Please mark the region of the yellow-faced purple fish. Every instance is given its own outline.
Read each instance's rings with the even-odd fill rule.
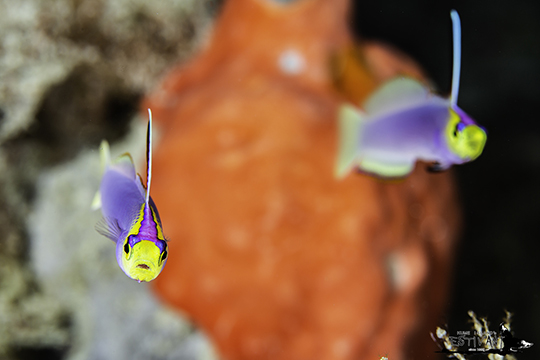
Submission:
[[[406,176],[413,170],[417,159],[432,163],[431,170],[445,170],[454,164],[460,164],[474,160],[482,153],[487,137],[485,130],[480,127],[462,110],[457,105],[461,60],[461,28],[459,16],[453,9],[451,15],[453,26],[453,74],[450,98],[443,98],[432,93],[422,84],[410,78],[400,77],[386,83],[363,104],[363,111],[349,105],[344,105],[340,108],[339,119],[339,146],[335,172],[336,178],[342,178],[356,165],[360,170],[384,178],[397,178]]]
[[[136,173],[133,161],[129,154],[125,154],[111,162],[108,142],[104,140],[101,144],[100,152],[105,168],[100,187],[93,204],[93,208],[101,208],[103,219],[96,225],[96,230],[116,243],[116,257],[119,265],[126,275],[139,282],[150,281],[157,277],[165,265],[168,255],[168,246],[163,234],[159,213],[150,195],[152,156],[152,116],[149,108],[149,118],[147,134],[147,185],[145,189],[140,175]]]

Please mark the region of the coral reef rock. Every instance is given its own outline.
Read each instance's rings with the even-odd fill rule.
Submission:
[[[8,360],[31,359],[211,359],[204,336],[179,315],[161,307],[146,287],[131,283],[117,266],[114,254],[114,245],[95,232],[94,225],[100,216],[90,211],[89,205],[99,184],[100,172],[97,147],[104,137],[114,145],[131,131],[130,122],[136,112],[141,94],[148,90],[171,62],[186,58],[200,43],[213,19],[215,0],[192,0],[151,2],[140,0],[95,1],[91,0],[9,0],[0,2],[0,221],[3,231],[0,240],[0,358]],[[129,138],[133,147],[144,153],[144,128]],[[116,154],[131,148],[127,143]]]

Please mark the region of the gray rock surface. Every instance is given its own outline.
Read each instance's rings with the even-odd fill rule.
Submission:
[[[64,337],[54,340],[58,342],[64,341],[70,359],[212,359],[211,350],[203,336],[194,330],[189,323],[171,310],[164,308],[151,294],[149,284],[139,284],[127,278],[116,263],[114,243],[92,230],[101,215],[99,211],[91,211],[89,206],[99,185],[100,164],[98,150],[83,151],[74,160],[43,172],[37,182],[38,192],[34,206],[27,223],[32,241],[30,263],[47,298],[56,300],[57,307],[69,310],[71,325]],[[137,164],[143,164],[146,125],[140,120],[125,140],[113,147],[113,157],[129,150]]]
[[[216,11],[217,2],[213,0],[150,1],[136,0],[0,0],[0,224],[2,231],[0,238],[0,359],[215,359],[207,339],[181,316],[164,307],[153,297],[148,284],[138,284],[125,276],[116,263],[113,244],[95,232],[94,225],[100,217],[99,212],[91,212],[89,206],[99,183],[100,172],[98,144],[105,137],[113,144],[113,156],[130,150],[139,164],[144,152],[144,118],[134,119],[141,95],[151,89],[170,66],[190,56],[203,43]]]

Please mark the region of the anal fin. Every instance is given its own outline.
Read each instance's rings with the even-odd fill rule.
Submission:
[[[407,176],[413,171],[415,166],[415,162],[391,163],[386,163],[381,161],[366,159],[365,157],[359,164],[359,169],[362,171],[378,176],[378,177],[391,179],[394,178],[402,178]]]

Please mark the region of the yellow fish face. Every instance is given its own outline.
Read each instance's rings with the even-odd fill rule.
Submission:
[[[139,283],[144,281],[148,282],[156,278],[160,273],[163,268],[167,258],[168,248],[166,242],[163,252],[153,241],[143,240],[138,242],[131,246],[130,245],[127,238],[123,245],[122,262],[122,266],[125,273],[131,278],[139,282]]]
[[[458,114],[454,110],[450,110],[450,118],[445,130],[445,137],[450,151],[463,160],[468,161],[476,159],[482,152],[487,139],[487,134],[482,128],[474,124],[466,125],[462,123]]]

